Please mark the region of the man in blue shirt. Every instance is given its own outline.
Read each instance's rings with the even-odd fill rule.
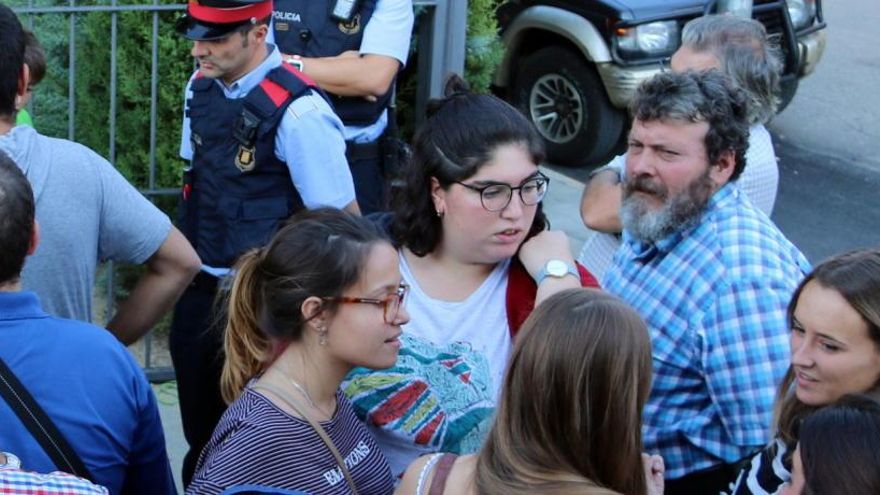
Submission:
[[[786,308],[794,288],[809,267],[805,257],[733,184],[744,168],[749,132],[746,95],[718,71],[659,74],[641,86],[632,105],[634,121],[630,134],[621,214],[624,240],[602,285],[630,303],[646,319],[652,335],[654,375],[651,395],[645,409],[643,431],[646,450],[664,456],[667,476],[666,493],[716,493],[725,490],[736,474],[736,464],[768,441],[774,392],[788,365],[788,336]]]
[[[278,48],[266,42],[273,2],[265,0],[202,0],[190,2],[176,29],[193,42],[192,53],[200,66],[187,85],[180,155],[190,163],[185,173],[180,213],[180,227],[203,261],[202,270],[176,306],[170,334],[170,350],[177,378],[184,434],[190,446],[183,465],[183,484],[190,482],[198,456],[226,407],[219,392],[223,324],[215,310],[215,297],[238,256],[248,250],[265,244],[284,220],[299,209],[327,206],[358,212],[352,178],[345,157],[343,125],[311,81],[282,60]]]
[[[107,487],[111,494],[170,494],[176,492],[165,447],[163,432],[155,397],[140,367],[117,339],[104,329],[85,323],[52,317],[43,311],[35,293],[21,290],[20,276],[26,257],[37,249],[39,241],[33,194],[26,177],[4,153],[0,153],[0,301],[0,357],[42,408],[81,459],[96,483]],[[4,450],[14,451],[28,469],[45,473],[59,469],[6,401],[0,401],[0,444]]]

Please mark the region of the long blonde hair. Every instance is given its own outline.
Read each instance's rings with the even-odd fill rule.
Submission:
[[[294,216],[287,225],[280,229],[266,247],[246,252],[235,265],[236,274],[228,299],[228,317],[224,337],[225,360],[221,377],[221,393],[227,403],[233,402],[241,393],[248,381],[277,358],[286,343],[300,339],[308,318],[301,310],[303,302],[311,296],[332,298],[338,296],[358,281],[370,249],[375,243],[388,242],[379,228],[368,220],[339,210],[326,208],[302,212]],[[333,312],[336,303],[325,302],[322,309]]]
[[[867,326],[869,337],[880,352],[880,249],[876,249],[854,251],[835,256],[816,266],[814,270],[803,279],[793,294],[788,309],[788,322],[791,329],[799,297],[807,283],[814,280],[822,287],[835,290],[861,315]],[[786,445],[788,462],[797,442],[797,430],[800,423],[805,417],[824,406],[813,406],[805,404],[799,400],[794,392],[795,371],[790,365],[778,389],[774,411],[774,427],[776,434]],[[880,383],[876,383],[871,389],[864,392],[880,400]]]
[[[522,326],[509,364],[497,416],[486,442],[478,457],[475,481],[478,494],[530,495],[534,493],[571,494],[624,493],[628,495],[646,495],[646,482],[642,468],[641,414],[650,390],[652,368],[650,340],[645,323],[631,308],[614,296],[590,289],[572,289],[555,294],[539,305]]]

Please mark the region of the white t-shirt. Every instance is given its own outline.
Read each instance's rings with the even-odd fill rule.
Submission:
[[[410,317],[410,322],[403,326],[403,331],[441,346],[456,342],[466,342],[475,350],[483,354],[488,361],[491,375],[491,385],[495,398],[499,395],[505,369],[512,347],[506,309],[506,296],[510,259],[499,263],[482,284],[463,301],[453,302],[431,298],[422,290],[412,273],[404,255],[400,252],[400,270],[403,280],[411,286],[406,303],[406,309]]]

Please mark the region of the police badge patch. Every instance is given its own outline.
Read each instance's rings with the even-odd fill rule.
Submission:
[[[360,23],[361,17],[359,13],[354,15],[350,21],[342,21],[338,23],[338,29],[342,32],[349,35],[357,34],[361,29],[361,25]]]
[[[255,151],[254,147],[247,147],[243,145],[240,145],[235,160],[236,167],[243,173],[252,171],[255,167]]]

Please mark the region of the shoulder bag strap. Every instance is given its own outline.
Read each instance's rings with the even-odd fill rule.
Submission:
[[[315,431],[323,441],[331,452],[340,468],[353,494],[359,495],[358,491],[351,474],[345,464],[343,458],[338,451],[333,442],[320,424],[304,411],[300,404],[288,391],[270,384],[257,384],[251,387],[252,390],[264,390],[272,393],[282,400],[301,416],[308,421]]]
[[[429,489],[428,495],[442,495],[445,489],[446,483],[451,470],[458,455],[446,453],[442,455],[436,465],[431,485]]]
[[[81,459],[55,424],[2,359],[0,359],[0,393],[28,430],[41,446],[58,469],[95,482],[94,479]]]

